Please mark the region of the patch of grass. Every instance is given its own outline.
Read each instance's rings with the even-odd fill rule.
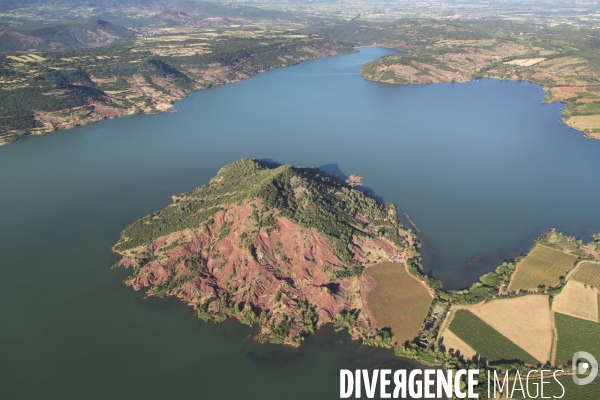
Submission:
[[[464,310],[457,310],[449,327],[450,330],[481,355],[490,361],[506,361],[519,360],[531,365],[537,365],[539,362],[532,356],[471,312],[463,309]]]
[[[588,103],[585,105],[588,110],[588,111],[593,112],[600,112],[600,103]]]
[[[600,263],[585,262],[581,264],[577,271],[572,277],[572,279],[596,288],[600,288]]]
[[[600,98],[600,96],[598,96],[594,94],[587,92],[576,92],[579,97],[584,98]]]
[[[365,269],[364,274],[376,280],[376,287],[366,294],[368,309],[376,320],[379,329],[390,328],[395,341],[401,344],[407,341],[411,341],[416,337],[423,322],[427,315],[432,299],[424,285],[408,273],[403,265],[386,262]]]
[[[393,71],[387,71],[382,74],[380,79],[383,80],[395,80],[395,75]]]
[[[568,125],[576,129],[583,131],[589,130],[593,131],[599,129],[600,123],[600,115],[585,115],[579,116],[575,116],[569,117],[566,121]]]
[[[515,273],[508,288],[509,291],[530,290],[536,290],[541,285],[548,287],[557,287],[560,283],[560,277],[566,276],[567,272],[572,268],[578,257],[564,252],[541,245],[537,245],[523,260],[519,262]]]
[[[598,293],[597,291],[578,281],[570,280],[554,298],[552,302],[552,309],[556,312],[567,315],[597,322],[598,312]]]
[[[221,227],[220,231],[219,232],[218,241],[222,240],[223,239],[229,235],[232,222],[225,222]]]
[[[558,313],[555,313],[555,321],[558,334],[558,342],[556,356],[556,365],[566,364],[571,361],[574,353],[578,351],[585,351],[595,355],[600,354],[600,324],[598,323],[573,317]]]

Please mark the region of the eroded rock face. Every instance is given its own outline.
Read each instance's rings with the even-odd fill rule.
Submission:
[[[188,211],[192,205],[205,204],[209,199],[238,194],[229,186],[231,178],[226,174],[228,166],[211,183],[209,188],[174,197],[174,206],[127,229],[120,243],[114,248],[124,256],[118,265],[133,268],[133,273],[125,282],[136,289],[149,288],[148,295],[176,296],[195,307],[201,319],[219,321],[231,316],[247,324],[260,326],[259,339],[278,343],[297,344],[320,325],[333,321],[340,315],[352,315],[351,333],[357,337],[370,327],[367,317],[363,315],[359,279],[363,265],[387,259],[406,250],[407,242],[396,237],[396,243],[381,233],[397,228],[397,218],[385,228],[372,223],[374,217],[355,213],[349,224],[353,233],[344,249],[316,229],[298,221],[290,213],[268,205],[269,200],[262,199],[260,194],[229,204],[222,204],[217,211],[195,226],[177,230],[155,237],[145,244],[127,248],[128,233],[147,237],[146,229],[169,219],[162,214],[176,215],[177,207]],[[298,205],[287,204],[291,207],[310,207],[311,197],[330,190],[342,202],[343,196],[364,196],[332,177],[327,177],[334,185],[326,186],[309,180],[311,175],[294,174],[292,166],[262,169],[255,173],[276,173],[271,182],[290,182],[289,187],[281,189],[290,191],[289,201],[298,201]],[[389,206],[377,205],[371,211],[380,210],[384,219]],[[218,185],[226,186],[226,193],[222,195]],[[242,181],[235,187],[245,187]]]

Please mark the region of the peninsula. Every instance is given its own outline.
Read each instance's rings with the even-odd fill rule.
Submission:
[[[414,234],[399,223],[395,207],[381,203],[356,188],[359,176],[344,181],[315,168],[302,168],[243,158],[222,168],[209,184],[191,192],[173,196],[171,205],[134,223],[124,231],[114,250],[123,256],[117,265],[133,270],[125,283],[137,290],[147,288],[147,296],[176,296],[192,307],[202,320],[217,322],[233,317],[246,325],[257,326],[256,340],[296,346],[323,324],[333,323],[337,330],[347,329],[353,339],[362,339],[365,344],[393,348],[397,355],[448,368],[464,363],[484,361],[491,369],[508,370],[548,364],[570,369],[567,356],[582,342],[596,349],[595,339],[600,332],[599,308],[600,296],[600,234],[588,244],[553,230],[540,237],[528,252],[483,276],[467,290],[444,291],[441,282],[422,273],[420,244]]]
[[[592,28],[564,26],[545,26],[505,21],[473,21],[453,22],[419,19],[405,19],[387,23],[379,23],[363,21],[338,21],[325,23],[305,30],[356,45],[366,46],[375,44],[400,50],[406,54],[385,56],[361,66],[361,75],[368,80],[399,84],[424,84],[444,82],[464,82],[485,77],[508,80],[525,80],[541,85],[546,93],[545,102],[562,102],[566,106],[562,109],[563,121],[570,127],[583,132],[587,138],[600,139],[600,65],[596,43],[599,39],[597,30]]]
[[[200,318],[217,322],[231,316],[246,324],[260,326],[258,339],[277,343],[297,344],[322,324],[333,322],[349,328],[352,335],[370,341],[376,340],[377,332],[372,328],[369,316],[362,311],[361,278],[364,267],[396,257],[409,258],[418,255],[412,235],[399,224],[394,206],[382,204],[345,182],[316,169],[277,165],[253,159],[244,159],[223,167],[209,185],[185,194],[173,196],[173,203],[164,210],[143,218],[126,229],[113,249],[124,256],[118,265],[134,270],[126,283],[136,289],[149,288],[148,295],[163,296],[176,296],[195,308]],[[426,293],[427,300],[412,335],[417,333],[431,300]],[[401,264],[393,264],[399,270],[405,271]],[[389,341],[390,334],[379,335]]]

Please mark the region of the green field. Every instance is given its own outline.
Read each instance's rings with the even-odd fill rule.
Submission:
[[[511,360],[521,360],[528,364],[535,365],[539,364],[538,360],[525,351],[471,312],[467,310],[457,310],[449,327],[449,329],[471,347],[478,353],[490,361]]]
[[[600,96],[598,96],[592,93],[586,92],[576,92],[577,95],[582,98],[593,98],[595,99],[600,98]]]
[[[600,103],[587,103],[586,106],[587,109],[592,112],[596,112],[600,111]]]
[[[509,291],[530,290],[537,290],[540,285],[547,287],[555,287],[559,285],[561,276],[566,276],[567,272],[572,268],[578,257],[570,254],[541,245],[537,245],[524,259],[517,264],[517,268],[508,288]]]
[[[600,379],[596,379],[590,384],[583,386],[576,385],[570,376],[560,377],[559,379],[564,388],[565,394],[563,398],[565,400],[597,400],[600,396]],[[560,397],[562,393],[562,390],[558,384],[550,384],[548,387],[548,391],[544,391],[544,396],[555,396]],[[555,383],[553,379],[550,382]]]
[[[585,351],[596,356],[600,356],[600,324],[595,322],[577,318],[558,313],[555,313],[555,321],[558,334],[558,343],[555,364],[560,365],[566,363],[572,360],[573,354],[578,351]]]
[[[583,386],[576,385],[573,381],[571,375],[558,377],[559,381],[564,387],[564,395],[561,400],[594,400],[598,399],[600,391],[600,379],[596,379],[590,384]],[[563,394],[563,389],[554,379],[550,374],[549,380],[545,374],[545,382],[547,382],[544,386],[544,398],[551,398],[560,398]],[[530,386],[531,395],[535,395],[536,388],[534,386],[534,381],[531,381]],[[518,391],[515,391],[515,396],[518,396],[522,392]],[[541,393],[538,393],[538,396],[532,398],[541,398]],[[502,397],[502,400],[508,399],[506,397]],[[522,385],[526,385],[524,381]],[[512,383],[510,387],[512,388]]]

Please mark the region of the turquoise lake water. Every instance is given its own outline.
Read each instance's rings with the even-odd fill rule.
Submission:
[[[148,299],[121,284],[128,271],[109,268],[119,259],[110,250],[121,230],[138,218],[168,205],[171,195],[206,184],[223,165],[243,157],[265,158],[283,163],[319,167],[336,174],[360,174],[373,193],[407,213],[420,229],[426,269],[452,289],[465,287],[504,260],[518,255],[529,247],[534,239],[552,226],[587,240],[591,233],[600,231],[600,142],[590,141],[561,123],[560,104],[542,104],[543,88],[529,83],[483,80],[462,84],[399,86],[364,81],[358,73],[360,65],[392,51],[374,47],[358,52],[271,71],[241,82],[198,92],[175,104],[177,112],[153,116],[133,116],[23,140],[0,149],[0,398],[96,399],[117,398],[282,398],[334,398],[338,391],[338,369],[377,365],[394,359],[392,352],[362,347],[342,334],[322,331],[299,349],[257,344],[250,339],[251,330],[231,321],[220,325],[206,324],[194,317],[191,309],[174,300]]]

